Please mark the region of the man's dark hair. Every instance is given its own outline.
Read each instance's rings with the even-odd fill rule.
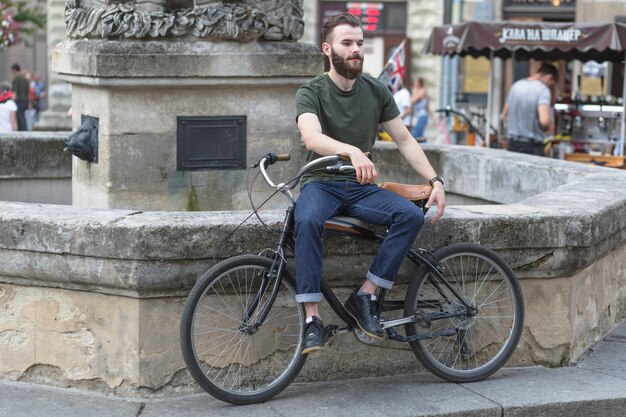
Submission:
[[[11,66],[11,70],[17,71],[17,72],[21,71],[21,68],[19,64],[15,63]]]
[[[559,72],[557,68],[553,65],[548,63],[543,63],[537,72],[540,74],[545,75],[552,75],[554,82],[558,81]]]
[[[325,21],[322,30],[322,36],[323,42],[330,43],[331,39],[330,39],[333,29],[338,26],[347,24],[353,27],[360,27],[360,22],[359,18],[354,15],[350,13],[344,12],[332,16]]]

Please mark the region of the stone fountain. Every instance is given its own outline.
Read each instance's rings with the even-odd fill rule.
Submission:
[[[72,191],[74,206],[142,210],[228,210],[248,207],[245,186],[246,166],[266,152],[290,152],[301,143],[295,123],[294,95],[300,85],[323,71],[322,54],[316,46],[295,42],[303,35],[302,1],[269,0],[259,1],[143,0],[133,2],[112,0],[67,0],[66,5],[66,30],[69,40],[58,45],[52,55],[52,65],[60,79],[72,85],[73,126],[77,127],[90,117],[98,127],[98,154],[93,162],[74,159]],[[298,160],[284,167],[293,172]]]

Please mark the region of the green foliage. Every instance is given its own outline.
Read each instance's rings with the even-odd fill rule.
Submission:
[[[37,4],[32,1],[22,0],[0,0],[0,9],[8,10],[12,15],[14,20],[19,24],[19,40],[27,45],[31,45],[32,36],[36,33],[37,29],[44,29],[46,24],[46,15],[44,10]]]

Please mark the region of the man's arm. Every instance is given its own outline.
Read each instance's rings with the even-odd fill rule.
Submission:
[[[323,134],[320,122],[318,116],[313,113],[304,113],[298,116],[297,124],[304,141],[305,147],[309,150],[323,156],[332,155],[340,155],[350,158],[351,162],[355,169],[357,179],[361,184],[374,183],[377,177],[377,173],[374,165],[370,159],[357,147],[347,144]]]
[[[538,117],[540,126],[544,131],[548,131],[550,127],[551,121],[551,114],[550,116],[551,106],[548,104],[538,104]]]
[[[383,123],[383,126],[396,143],[400,152],[409,164],[419,175],[428,180],[436,176],[437,174],[431,165],[421,147],[406,128],[399,117],[397,117],[389,121]],[[432,204],[437,205],[437,213],[431,222],[435,223],[443,214],[445,209],[445,194],[443,186],[440,182],[435,182],[433,191],[425,207],[431,207]]]
[[[500,116],[502,120],[506,120],[508,115],[509,105],[508,107],[508,102],[506,102],[503,107],[503,109]]]

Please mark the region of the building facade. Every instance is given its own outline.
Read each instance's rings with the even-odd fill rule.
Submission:
[[[429,85],[431,110],[447,106],[469,107],[471,111],[484,114],[486,108],[490,64],[486,58],[465,58],[432,56],[421,52],[434,26],[471,20],[480,21],[505,20],[559,22],[603,22],[626,21],[626,1],[622,0],[444,0],[423,0],[360,2],[318,0],[305,2],[305,37],[301,40],[319,45],[321,41],[319,37],[321,23],[324,17],[334,12],[355,10],[367,16],[366,11],[376,10],[381,27],[368,28],[368,21],[364,20],[366,43],[366,63],[363,70],[375,75],[379,74],[393,47],[406,37],[410,52],[407,60],[407,83],[416,77],[424,77]],[[581,73],[581,86],[575,86],[587,94],[611,94],[621,96],[623,77],[623,66],[616,65],[616,69],[605,63],[610,78],[603,82],[603,91],[597,78],[586,77],[580,62],[554,61],[560,71],[559,91],[563,94],[571,94],[573,80]],[[512,83],[531,74],[542,63],[533,61],[509,59],[503,62],[496,58],[493,71],[492,118],[494,127],[498,128],[497,120],[505,98]],[[404,24],[400,24],[402,12],[406,18]],[[433,134],[432,124],[429,133]]]
[[[626,21],[626,1],[621,0],[407,0],[353,1],[303,0],[305,27],[305,33],[300,41],[320,45],[320,28],[325,17],[340,11],[353,11],[362,17],[366,41],[365,71],[376,76],[381,72],[385,62],[396,46],[406,38],[407,49],[405,82],[408,86],[415,77],[422,77],[427,81],[432,110],[449,105],[453,107],[460,101],[468,102],[473,109],[485,110],[488,85],[489,63],[487,59],[459,58],[445,58],[421,53],[433,27],[442,24],[473,20],[510,20],[575,22]],[[40,72],[44,81],[54,87],[52,96],[60,97],[59,116],[69,104],[67,86],[56,84],[55,76],[48,69],[49,53],[56,43],[64,39],[63,0],[47,0],[48,15],[48,30],[39,32],[31,46],[21,45],[0,52],[0,81],[10,81],[11,75],[9,69],[12,63],[19,62],[26,70]],[[496,62],[494,74],[493,108],[492,117],[496,118],[511,84],[516,80],[527,76],[538,66],[538,62],[509,60],[504,62]],[[620,66],[616,71],[610,65],[607,69],[608,76],[601,92],[599,80],[582,78],[581,88],[584,93],[621,95],[623,72]],[[571,91],[573,74],[583,73],[582,64],[574,62],[556,62],[562,73],[559,90],[566,94]]]

